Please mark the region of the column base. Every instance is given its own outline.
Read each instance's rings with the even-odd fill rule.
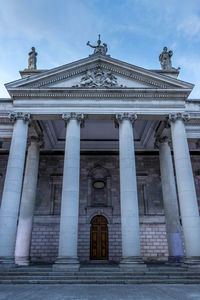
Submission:
[[[198,269],[199,271],[200,267],[200,256],[195,257],[195,256],[193,257],[186,257],[184,260],[184,265],[189,268],[192,269]]]
[[[52,268],[55,271],[79,271],[80,267],[80,264],[77,258],[65,257],[61,257],[63,258],[57,258]]]
[[[9,268],[7,269],[11,268],[16,267],[14,260],[14,257],[0,257],[0,268]]]
[[[130,257],[122,258],[122,259],[119,265],[121,270],[123,271],[132,272],[138,271],[141,272],[147,271],[147,267],[144,263],[141,257],[137,256],[134,256]]]
[[[175,265],[175,264],[179,265],[184,263],[184,257],[182,256],[169,256],[168,258],[168,262],[165,264]]]
[[[25,257],[21,256],[15,256],[15,264],[21,266],[26,266],[30,265],[30,260],[28,256],[23,256]]]

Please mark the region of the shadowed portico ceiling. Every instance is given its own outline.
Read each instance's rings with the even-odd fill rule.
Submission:
[[[114,120],[88,120],[86,119],[84,128],[81,128],[81,150],[96,150],[100,151],[109,150],[118,150],[119,146],[119,132],[118,128],[115,128]],[[47,120],[43,121],[40,121],[41,127],[43,128],[45,139],[45,150],[64,150],[65,144],[65,140],[66,130],[65,125],[63,120]],[[153,150],[154,140],[154,136],[155,130],[158,124],[158,121],[135,120],[137,121],[134,124],[134,138],[135,146],[136,150]]]

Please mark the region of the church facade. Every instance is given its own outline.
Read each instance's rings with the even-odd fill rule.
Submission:
[[[54,269],[77,270],[82,262],[116,262],[123,270],[145,269],[147,261],[168,261],[172,263],[185,263],[189,266],[199,265],[200,251],[200,223],[199,212],[200,190],[200,158],[199,154],[200,122],[200,100],[187,99],[194,85],[178,79],[179,69],[172,68],[171,57],[173,53],[165,47],[159,58],[162,70],[149,70],[117,60],[107,55],[107,44],[102,45],[99,37],[96,47],[86,43],[95,50],[89,57],[49,70],[37,70],[35,47],[29,54],[28,68],[21,72],[21,78],[5,85],[11,98],[0,100],[0,135],[1,143],[0,156],[1,192],[0,225],[0,266],[25,265],[32,263],[52,263]]]

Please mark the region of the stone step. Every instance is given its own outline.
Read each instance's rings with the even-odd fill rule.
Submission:
[[[23,274],[21,275],[28,275],[32,274],[37,275],[44,275],[53,274],[57,275],[62,274],[67,275],[69,274],[86,276],[84,275],[93,275],[91,276],[99,275],[99,274],[107,276],[108,275],[113,275],[118,274],[125,275],[129,274],[130,275],[142,275],[147,274],[164,275],[169,274],[180,275],[180,276],[183,274],[195,274],[200,275],[200,272],[187,271],[179,272],[153,272],[149,271],[143,272],[126,272],[122,271],[114,272],[101,272],[103,271],[95,272],[89,272],[71,271],[58,271],[40,272],[29,272],[23,271],[19,272],[9,271],[2,271],[1,270],[0,275],[10,274],[17,275]]]
[[[13,272],[9,271],[11,272],[0,272],[0,277],[5,277],[10,276],[15,277],[24,276],[28,277],[33,276],[37,277],[38,276],[71,276],[86,277],[91,276],[89,277],[103,276],[107,278],[108,277],[119,276],[117,277],[130,276],[134,277],[139,276],[147,276],[162,277],[166,276],[175,277],[180,277],[180,278],[184,276],[193,277],[198,277],[200,276],[200,272],[190,272],[188,271],[180,273],[181,272],[136,272],[107,272],[108,273],[100,272],[59,272],[29,272]]]
[[[161,277],[159,276],[152,276],[154,275],[148,276],[149,275],[143,276],[95,276],[73,276],[67,275],[69,276],[0,276],[0,280],[84,280],[101,280],[117,280],[115,279],[122,280],[128,280],[126,279],[135,280],[149,279],[156,280],[171,279],[176,280],[176,279],[180,280],[187,279],[195,279],[200,281],[200,276],[168,276],[166,275]]]
[[[0,280],[0,284],[199,284],[200,280],[194,279],[175,279],[177,280],[171,279],[149,279],[144,278],[140,279],[119,279],[115,280],[111,279],[110,280],[102,279],[88,279],[90,280],[85,279],[75,280],[49,280],[51,279],[45,280],[36,280],[38,279],[32,280],[22,280],[18,279],[14,280]]]

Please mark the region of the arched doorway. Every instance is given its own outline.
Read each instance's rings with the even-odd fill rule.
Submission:
[[[90,238],[90,259],[93,260],[108,260],[108,231],[107,220],[104,216],[100,215],[96,215],[98,216],[93,217],[91,221]]]

